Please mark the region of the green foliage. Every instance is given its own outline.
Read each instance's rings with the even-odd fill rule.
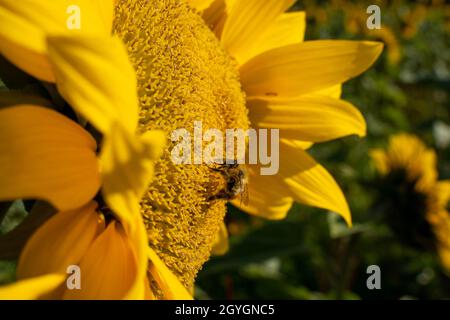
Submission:
[[[11,203],[7,206],[3,220],[0,220],[0,235],[5,234],[15,228],[26,216],[28,214],[26,209],[22,200],[18,200]]]
[[[9,203],[0,203],[0,235],[6,234],[8,232],[12,230],[23,221],[23,220],[28,214],[24,206],[24,203],[20,200]],[[0,260],[0,284],[3,284],[11,282],[15,280],[15,275],[16,261]]]

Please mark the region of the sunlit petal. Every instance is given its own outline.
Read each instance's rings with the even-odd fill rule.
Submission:
[[[444,209],[450,200],[450,180],[442,180],[444,181],[439,181],[437,184],[437,190],[438,202]]]
[[[8,0],[0,0],[0,52],[9,60],[30,74],[42,80],[54,82],[54,75],[48,61],[46,39],[46,35],[71,34],[75,33],[108,35],[111,31],[113,7],[113,0],[55,0],[51,1],[33,0],[22,1]],[[79,19],[80,25],[72,25],[73,19]]]
[[[151,248],[148,249],[149,265],[149,272],[150,274],[160,287],[164,296],[165,300],[191,300],[192,296],[180,282],[176,277],[167,267],[164,263]]]
[[[202,16],[206,23],[215,33],[218,38],[220,38],[227,17],[227,13],[225,0],[216,0],[203,12]]]
[[[351,225],[351,215],[345,198],[340,188],[328,171],[319,164],[302,149],[294,148],[284,143],[280,143],[280,175],[285,183],[288,187],[293,198],[297,201],[304,204],[330,210],[339,214],[343,217],[347,224]]]
[[[64,283],[67,274],[50,274],[25,280],[18,281],[12,284],[3,286],[0,287],[0,300],[23,300],[46,299],[54,299],[58,297],[53,295],[53,293],[60,285]]]
[[[248,184],[247,186],[248,200],[246,195],[243,195],[244,199],[237,198],[231,203],[244,211],[250,214],[266,218],[267,219],[276,220],[285,218],[293,203],[293,199],[287,186],[283,183],[281,178],[276,175],[272,176],[265,176],[261,174],[259,165],[248,165]]]
[[[103,189],[103,194],[106,202],[113,211],[125,224],[129,224],[131,218],[128,213],[139,213],[139,202],[142,195],[153,177],[153,168],[155,161],[159,159],[165,143],[165,135],[160,131],[151,131],[139,137],[126,131],[120,124],[116,123],[109,135],[105,136],[100,157],[102,165]]]
[[[250,111],[249,115],[251,123],[262,128],[267,128],[280,129],[281,138],[299,139],[304,141],[319,142],[327,141],[349,135],[355,134],[361,137],[366,134],[366,124],[364,119],[359,110],[349,103],[339,99],[318,95],[308,95],[295,98],[287,99],[269,98],[249,99],[248,103]]]
[[[226,50],[239,61],[241,62],[242,54],[252,47],[262,33],[270,27],[282,13],[288,9],[295,1],[293,0],[267,0],[263,1],[257,0],[248,0],[244,1],[237,1],[229,11],[228,15],[221,38],[221,41]]]
[[[242,66],[240,70],[243,87],[248,96],[262,96],[267,95],[271,96],[294,97],[324,89],[344,82],[358,75],[369,68],[376,60],[382,51],[383,45],[377,42],[320,40],[318,41],[308,41],[298,44],[283,47],[269,51],[255,57]]]
[[[120,121],[127,130],[133,132],[137,126],[138,114],[138,104],[136,86],[136,76],[128,58],[126,50],[119,39],[111,37],[96,37],[78,36],[64,37],[52,37],[48,39],[49,54],[56,77],[57,85],[60,92],[73,108],[81,114],[100,131],[104,133],[109,131],[114,123]]]
[[[217,238],[215,243],[212,249],[212,254],[215,255],[222,255],[228,252],[229,248],[228,232],[227,229],[226,225],[223,221],[220,226],[219,232],[217,234]]]
[[[280,15],[270,27],[258,37],[258,39],[251,48],[241,53],[241,63],[244,63],[250,59],[264,52],[281,47],[302,42],[304,38],[306,23],[306,17],[305,12],[291,12]]]
[[[77,290],[66,290],[63,297],[65,299],[110,299],[115,300],[124,298],[127,295],[134,284],[137,274],[137,268],[136,255],[132,245],[121,225],[114,221],[112,221],[105,230],[94,242],[88,250],[79,265],[81,273],[81,289]]]
[[[72,265],[78,265],[81,259],[92,242],[95,238],[104,228],[104,222],[96,212],[96,203],[92,202],[87,205],[79,209],[57,213],[40,227],[29,240],[22,252],[19,261],[17,269],[17,275],[19,279],[28,278],[50,273],[66,273],[68,267]]]
[[[5,151],[0,153],[0,200],[13,200],[18,198],[47,200],[57,208],[63,211],[76,208],[88,202],[97,192],[100,186],[100,178],[97,158],[95,153],[96,144],[93,138],[76,123],[56,112],[45,108],[33,106],[15,106],[0,110],[0,149]]]

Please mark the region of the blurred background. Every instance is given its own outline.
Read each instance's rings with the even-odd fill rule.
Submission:
[[[377,174],[369,156],[369,150],[375,147],[385,147],[391,135],[404,132],[416,135],[430,148],[434,148],[438,156],[439,180],[450,179],[450,107],[449,103],[450,83],[450,5],[442,1],[319,1],[301,0],[294,9],[307,11],[306,39],[362,39],[383,41],[386,46],[382,57],[370,71],[344,85],[343,98],[350,101],[362,111],[368,124],[368,135],[364,140],[353,137],[314,146],[310,151],[334,176],[346,195],[353,215],[354,227],[349,230],[335,214],[328,214],[322,210],[295,205],[285,221],[267,221],[249,216],[230,206],[227,223],[230,240],[230,250],[226,255],[210,259],[198,276],[196,297],[201,299],[450,299],[450,278],[441,265],[435,252],[411,248],[400,242],[377,212],[383,198],[375,183]],[[382,28],[378,30],[367,30],[367,6],[377,4],[381,9]],[[381,290],[369,290],[366,285],[368,265],[377,264],[381,270]],[[405,218],[405,229],[409,221]]]

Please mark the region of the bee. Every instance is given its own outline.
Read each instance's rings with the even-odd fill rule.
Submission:
[[[232,162],[226,160],[224,164],[220,164],[218,168],[211,168],[212,170],[221,174],[225,181],[224,187],[209,198],[210,201],[218,200],[220,199],[230,201],[235,199],[240,195],[241,204],[243,203],[248,206],[248,190],[247,186],[248,180],[248,175],[246,170],[244,166],[240,165],[234,160],[231,164],[226,162]]]

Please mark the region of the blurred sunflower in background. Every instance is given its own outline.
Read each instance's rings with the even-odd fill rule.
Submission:
[[[399,238],[403,242],[417,249],[435,251],[440,255],[442,265],[450,273],[450,214],[446,208],[450,199],[450,180],[438,181],[436,151],[428,148],[417,136],[406,134],[399,134],[391,137],[386,149],[373,149],[370,154],[381,177],[378,188],[382,193],[378,202],[383,204],[377,209],[382,212],[388,224]]]
[[[361,41],[303,41],[306,15],[302,12],[285,12],[294,4],[293,0],[209,1],[146,0],[76,1],[57,0],[45,5],[36,0],[24,2],[0,0],[0,51],[10,72],[0,75],[10,90],[4,93],[5,108],[0,111],[1,122],[12,124],[2,128],[0,140],[11,152],[1,157],[1,200],[30,199],[46,200],[59,211],[38,227],[22,249],[17,270],[18,282],[2,289],[2,298],[19,296],[30,286],[36,288],[28,298],[51,297],[80,298],[188,298],[197,273],[208,259],[219,234],[227,238],[223,224],[227,200],[214,198],[218,176],[208,165],[176,165],[170,160],[173,141],[164,146],[161,130],[168,138],[173,130],[183,128],[193,132],[195,121],[202,121],[203,129],[252,128],[281,128],[280,173],[275,176],[259,176],[259,166],[249,166],[249,204],[233,203],[246,212],[271,219],[284,218],[294,201],[337,212],[351,225],[350,211],[342,192],[332,176],[305,151],[313,144],[353,134],[364,137],[367,125],[356,107],[340,99],[342,83],[362,73],[373,64],[382,51],[382,43]],[[87,284],[78,292],[64,292],[65,267],[68,263],[79,264]],[[82,17],[79,29],[68,30],[66,8],[77,5]],[[20,225],[12,232],[18,234],[22,229]],[[33,130],[23,130],[27,123]]]
[[[333,27],[335,22],[330,21],[339,17],[345,32],[353,38],[357,36],[381,41],[385,44],[388,62],[392,65],[398,65],[406,55],[411,54],[404,46],[404,40],[411,39],[415,36],[427,19],[439,12],[446,17],[446,28],[448,33],[449,25],[450,9],[449,4],[443,0],[409,1],[365,0],[361,1],[343,0],[332,0],[324,2],[313,0],[306,0],[301,3],[308,8],[308,17],[319,25],[327,25]],[[380,28],[371,29],[367,27],[367,20],[368,14],[366,10],[371,5],[376,5],[382,9],[382,16]]]

